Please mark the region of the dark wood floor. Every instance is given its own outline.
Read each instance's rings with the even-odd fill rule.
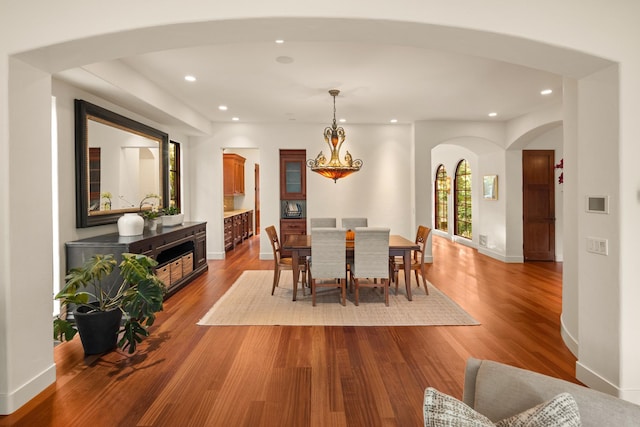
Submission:
[[[273,262],[258,260],[259,236],[229,252],[225,261],[209,261],[209,272],[167,300],[149,339],[131,356],[118,350],[98,358],[84,358],[79,339],[55,347],[57,382],[11,416],[0,417],[0,425],[49,426],[309,426],[340,425],[361,426],[421,426],[423,391],[428,385],[461,398],[465,362],[470,357],[492,359],[575,382],[575,359],[561,341],[559,319],[561,308],[561,263],[505,264],[439,237],[433,237],[434,263],[427,268],[428,279],[481,322],[481,326],[397,327],[202,327],[195,324],[245,269],[270,269]]]

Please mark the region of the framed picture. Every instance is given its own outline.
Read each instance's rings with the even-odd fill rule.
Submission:
[[[487,175],[483,177],[483,198],[487,200],[498,200],[498,175]]]

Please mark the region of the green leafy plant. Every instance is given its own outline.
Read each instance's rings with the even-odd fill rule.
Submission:
[[[158,218],[162,213],[163,212],[159,210],[154,206],[149,210],[145,210],[141,212],[141,215],[146,219],[150,220]]]
[[[163,214],[166,215],[175,215],[180,214],[180,210],[177,206],[173,205],[164,209]]]
[[[163,301],[166,288],[164,284],[155,274],[153,269],[158,263],[145,255],[125,253],[119,266],[119,275],[111,275],[117,263],[113,255],[94,255],[81,267],[72,269],[66,277],[64,288],[55,296],[64,307],[73,304],[76,308],[84,307],[86,312],[103,311],[118,309],[122,312],[124,321],[119,332],[121,336],[118,342],[119,347],[131,353],[135,352],[137,344],[145,337],[149,335],[148,329],[154,322],[156,317],[155,313],[163,310]],[[54,320],[54,338],[63,341],[72,339],[77,331],[75,325],[67,320],[59,317]]]

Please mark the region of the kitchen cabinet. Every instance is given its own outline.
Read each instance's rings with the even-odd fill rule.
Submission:
[[[280,149],[280,200],[306,200],[306,150],[290,150]]]
[[[245,185],[244,181],[245,171],[244,171],[246,159],[238,154],[229,153],[223,155],[223,187],[225,196],[245,195]]]
[[[226,212],[224,220],[224,240],[225,250],[229,250],[234,248],[253,235],[253,210],[235,210],[237,211]]]
[[[306,234],[306,218],[304,219],[281,219],[280,224],[280,242],[283,246],[288,236],[295,235]],[[281,252],[283,256],[291,256],[291,251],[282,250]]]

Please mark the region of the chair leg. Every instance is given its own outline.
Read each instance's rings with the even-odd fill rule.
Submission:
[[[398,295],[399,274],[399,270],[397,266],[395,267],[394,268],[395,289],[395,294]]]
[[[311,284],[312,302],[312,306],[315,307],[316,305],[316,286],[315,279],[311,279]]]
[[[346,279],[342,278],[340,279],[341,289],[341,296],[342,300],[341,302],[343,306],[346,306]]]
[[[426,276],[424,268],[424,263],[422,267],[421,266],[421,271],[422,279],[425,291],[425,292],[428,296],[429,292],[426,281]]]
[[[421,286],[418,284],[420,283],[418,274],[418,270],[417,269],[413,271],[415,271],[415,274],[417,286],[417,287]]]
[[[280,273],[278,268],[276,266],[276,268],[274,271],[274,277],[273,282],[272,291],[271,295],[275,295],[274,294],[275,289],[278,284],[279,278]]]
[[[358,306],[359,306],[359,279],[357,278],[353,278],[352,276],[352,281],[356,282],[355,283],[355,305]]]
[[[385,299],[385,304],[388,308],[389,304],[389,280],[387,279],[382,279],[382,284],[384,285]]]

